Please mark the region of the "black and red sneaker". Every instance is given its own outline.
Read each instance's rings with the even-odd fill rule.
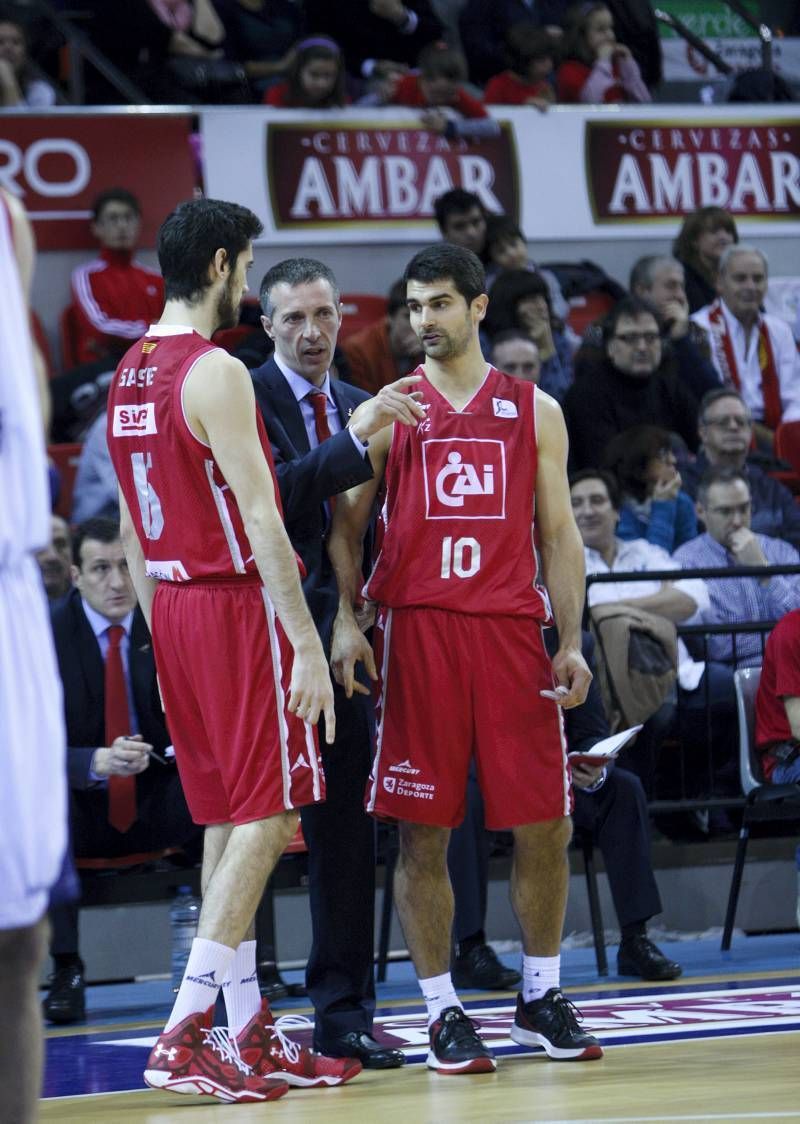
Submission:
[[[274,1020],[267,1000],[262,1000],[262,1007],[237,1036],[237,1045],[242,1058],[256,1074],[264,1078],[274,1078],[298,1087],[334,1086],[344,1084],[362,1071],[362,1063],[356,1058],[335,1058],[316,1053],[289,1038],[286,1032],[310,1028],[312,1024],[305,1016],[286,1015]]]
[[[211,1027],[213,1008],[206,1012],[190,1015],[170,1031],[162,1033],[150,1054],[144,1074],[147,1086],[183,1094],[211,1096],[229,1103],[261,1102],[277,1099],[289,1091],[287,1081],[260,1077],[242,1060],[235,1040],[230,1037],[226,1027]]]
[[[557,1060],[594,1060],[603,1057],[603,1050],[597,1039],[582,1029],[578,1010],[558,988],[550,988],[542,998],[524,1003],[522,994],[518,995],[515,1019],[510,1031],[511,1038],[516,1042],[523,1045],[543,1047],[549,1056]]]
[[[473,1022],[459,1006],[445,1008],[429,1029],[430,1047],[426,1062],[428,1067],[444,1075],[493,1072],[496,1068],[496,1062],[493,1054],[480,1038]]]

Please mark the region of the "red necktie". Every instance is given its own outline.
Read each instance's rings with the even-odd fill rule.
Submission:
[[[327,417],[327,395],[322,391],[318,390],[310,392],[308,396],[310,400],[314,412],[315,430],[318,441],[320,444],[332,436]]]
[[[110,746],[117,737],[131,735],[131,722],[126,681],[122,660],[120,644],[125,631],[121,625],[113,625],[106,630],[109,644],[105,662],[105,725],[106,745]],[[136,778],[112,775],[108,777],[109,821],[119,832],[127,832],[136,819]]]

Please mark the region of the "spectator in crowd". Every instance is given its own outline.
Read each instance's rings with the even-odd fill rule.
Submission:
[[[507,329],[497,333],[492,341],[491,362],[496,368],[508,374],[539,384],[542,364],[538,347],[529,335],[518,329]]]
[[[77,528],[74,539],[72,575],[75,587],[67,599],[53,609],[52,624],[63,690],[67,738],[67,764],[70,789],[70,831],[75,857],[116,858],[199,841],[200,830],[191,821],[175,764],[163,755],[170,741],[159,699],[151,641],[127,569],[117,522],[91,519]],[[44,1005],[45,1018],[54,1023],[69,1023],[85,1017],[85,986],[79,948],[79,906],[71,904],[51,908],[51,949],[55,970]]]
[[[642,538],[624,541],[617,534],[621,503],[616,480],[604,470],[588,468],[571,475],[570,484],[572,508],[584,546],[586,575],[599,574],[679,570],[679,566],[666,551]],[[703,581],[695,579],[682,579],[672,582],[654,579],[588,583],[587,604],[590,610],[600,605],[612,604],[664,617],[675,623],[687,621],[709,605],[708,594]],[[640,776],[647,795],[651,794],[660,747],[674,720],[674,707],[668,702],[653,714],[635,740],[621,750],[618,763]],[[695,692],[703,674],[703,665],[695,662],[682,642],[677,641],[678,683],[688,692]]]
[[[715,624],[776,620],[800,605],[800,575],[778,575],[761,578],[735,575],[736,568],[800,564],[800,555],[795,548],[782,540],[753,532],[751,528],[751,499],[748,481],[743,472],[730,466],[709,469],[699,483],[697,491],[697,513],[707,530],[678,549],[673,556],[683,568],[713,567],[731,569],[732,578],[711,578],[707,580],[711,606],[703,613],[703,621]],[[730,666],[754,666],[761,663],[762,645],[759,632],[734,635],[715,635],[708,638],[708,658]]]
[[[463,48],[467,57],[472,81],[484,85],[508,66],[507,41],[512,28],[523,25],[546,29],[557,35],[561,35],[561,25],[567,9],[567,0],[537,0],[536,4],[527,0],[497,0],[489,5],[483,0],[467,0],[459,20],[460,31]]]
[[[720,256],[727,247],[738,242],[738,234],[735,222],[731,215],[719,206],[705,206],[686,216],[672,247],[674,256],[684,267],[685,288],[690,310],[693,313],[714,301],[717,295],[717,273]]]
[[[713,362],[721,382],[735,387],[740,391],[753,419],[756,444],[767,452],[772,452],[775,430],[781,421],[800,420],[800,359],[790,326],[781,317],[760,312],[767,291],[768,271],[766,256],[754,246],[738,243],[727,247],[720,256],[717,285],[719,298],[693,315],[693,320],[709,333]]]
[[[565,38],[564,59],[558,69],[556,77],[556,93],[558,102],[592,104],[615,103],[648,103],[653,99],[641,76],[639,66],[628,47],[618,42],[615,36],[613,16],[606,3],[583,3],[576,9]]]
[[[552,271],[541,268],[531,259],[525,235],[517,223],[508,215],[487,214],[486,219],[485,253],[488,260],[486,269],[487,285],[491,286],[503,270],[525,270],[538,273],[547,283],[550,296],[550,303],[554,316],[564,322],[569,312],[569,306],[563,295],[558,280]]]
[[[783,539],[800,550],[800,506],[786,487],[760,467],[751,453],[752,439],[752,417],[740,393],[731,386],[718,386],[703,397],[699,409],[699,428],[700,446],[695,458],[681,465],[682,485],[692,497],[696,497],[698,482],[708,469],[729,466],[742,472],[748,482],[751,504],[751,530],[755,533]]]
[[[528,105],[544,111],[555,101],[555,95],[552,79],[556,50],[555,39],[547,32],[524,22],[510,28],[507,38],[507,51],[510,67],[491,77],[485,87],[484,98],[485,104],[514,105]]]
[[[611,438],[634,425],[652,424],[677,433],[693,451],[697,446],[697,402],[664,355],[659,319],[650,305],[637,298],[630,297],[619,301],[606,318],[603,328],[604,358],[591,371],[581,374],[566,395],[564,406],[570,438],[571,465],[576,469],[594,466],[601,463],[604,451]]]
[[[418,337],[410,327],[410,320],[403,281],[396,281],[390,289],[386,316],[344,340],[341,345],[350,368],[349,381],[372,394],[376,394],[381,387],[414,370],[424,357]]]
[[[454,188],[434,199],[434,215],[443,239],[450,243],[473,251],[484,263],[486,260],[486,244],[488,211],[478,195],[460,188]]]
[[[693,500],[682,488],[681,476],[676,467],[676,457],[671,447],[669,432],[652,424],[632,427],[613,438],[606,449],[603,464],[615,477],[622,497],[616,534],[621,540],[644,539],[671,554],[679,545],[697,536],[697,523]]]
[[[36,559],[39,566],[48,600],[52,602],[63,598],[72,588],[71,570],[72,560],[72,546],[69,526],[63,518],[55,514],[51,514],[51,532],[50,543],[42,550],[37,552]]]
[[[164,301],[163,281],[158,273],[135,260],[134,255],[141,227],[141,207],[136,197],[124,188],[113,188],[101,193],[93,203],[92,231],[101,246],[99,257],[74,269],[71,280],[77,360],[81,364],[107,358],[112,367],[131,342],[144,334],[149,324],[160,316]]]
[[[361,100],[361,104],[390,104],[422,109],[422,121],[425,127],[450,138],[469,136],[473,137],[494,135],[499,132],[499,124],[488,115],[483,103],[465,90],[464,83],[467,78],[466,60],[461,52],[439,40],[424,47],[418,59],[418,72],[405,74],[389,82],[384,93],[368,95]]]
[[[682,974],[680,965],[668,959],[647,936],[647,921],[663,909],[654,876],[650,854],[649,824],[646,798],[639,777],[622,767],[572,763],[573,823],[578,832],[591,833],[602,853],[614,905],[622,933],[617,959],[618,973],[653,980],[675,979]],[[454,935],[457,949],[453,969],[454,986],[504,990],[517,986],[519,974],[503,966],[487,942],[484,929],[488,882],[488,836],[484,829],[483,808],[477,778],[472,770],[468,784],[465,821],[452,832],[448,852],[448,864],[455,897]],[[610,732],[597,679],[593,680],[583,705],[565,712],[565,733],[569,752],[586,752]],[[582,634],[582,651],[590,667],[594,670],[594,640],[588,632]],[[554,651],[555,632],[547,630],[548,650]]]
[[[572,381],[572,359],[570,346],[561,323],[553,316],[548,285],[541,275],[527,270],[508,270],[501,273],[490,289],[490,303],[485,322],[485,331],[491,340],[501,331],[513,328],[525,331],[537,346],[542,364],[539,383],[542,389],[561,403]]]
[[[56,103],[56,93],[54,87],[40,76],[37,68],[33,67],[29,58],[26,27],[16,14],[15,9],[0,7],[0,108],[21,107],[43,109]]]
[[[73,488],[72,523],[80,523],[93,517],[119,518],[118,484],[109,453],[106,433],[107,423],[107,412],[103,409],[87,430],[79,460]]]
[[[397,72],[399,63],[403,69],[414,65],[423,47],[441,37],[442,25],[428,0],[349,0],[345,10],[327,0],[305,0],[307,26],[334,37],[343,51],[348,72],[358,79],[380,79]]]
[[[264,103],[274,107],[327,109],[346,105],[344,62],[338,44],[327,36],[318,35],[301,40],[294,46],[286,80],[269,87],[263,97]]]
[[[773,630],[767,641],[755,706],[756,723],[755,740],[765,779],[775,784],[800,783],[800,610],[793,610],[782,617]]]
[[[305,29],[305,17],[303,7],[294,0],[215,0],[215,7],[225,29],[225,45],[227,57],[240,61],[244,68],[252,88],[257,91],[260,99],[268,83],[284,77],[293,59],[294,45],[302,36]]]

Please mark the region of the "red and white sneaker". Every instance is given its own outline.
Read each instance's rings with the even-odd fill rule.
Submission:
[[[313,1025],[305,1016],[285,1015],[274,1021],[267,1000],[263,1000],[261,1009],[242,1030],[237,1038],[238,1049],[242,1058],[256,1074],[266,1079],[276,1078],[293,1086],[304,1087],[333,1086],[343,1084],[357,1075],[362,1069],[361,1061],[353,1058],[334,1058],[316,1053],[289,1038],[286,1033],[289,1029],[305,1029]]]
[[[229,1103],[263,1102],[279,1098],[289,1091],[288,1082],[278,1079],[268,1080],[254,1072],[241,1058],[237,1044],[225,1027],[211,1027],[213,1008],[207,1012],[190,1015],[170,1031],[162,1033],[150,1054],[144,1076],[145,1083],[152,1088],[168,1090],[176,1093],[211,1096]]]

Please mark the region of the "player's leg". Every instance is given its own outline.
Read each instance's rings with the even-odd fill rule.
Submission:
[[[4,997],[0,1009],[0,1086],[3,1090],[2,1119],[21,1124],[32,1124],[37,1115],[36,1108],[41,1088],[43,1049],[41,1012],[38,994],[38,980],[40,968],[46,949],[46,922],[42,919],[34,925],[0,931],[0,993]]]
[[[567,849],[571,836],[571,821],[568,816],[520,826],[513,829],[514,841],[514,853],[510,884],[510,894],[512,906],[522,929],[524,954],[530,957],[553,958],[559,955],[567,898],[569,875]]]

